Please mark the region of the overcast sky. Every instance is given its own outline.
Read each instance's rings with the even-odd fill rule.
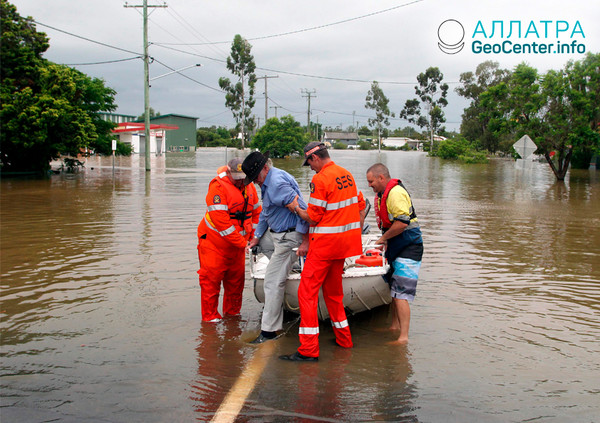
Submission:
[[[181,71],[193,81],[175,73],[151,81],[150,104],[155,111],[197,117],[199,126],[234,126],[231,111],[224,106],[224,94],[218,89],[218,78],[224,76],[234,79],[224,65],[235,33],[251,41],[258,77],[269,76],[267,84],[270,117],[290,114],[304,125],[307,119],[307,97],[301,90],[313,92],[311,100],[312,120],[331,126],[363,125],[374,114],[363,106],[371,81],[377,80],[390,102],[391,111],[398,115],[406,100],[415,97],[416,76],[431,66],[439,67],[450,87],[449,104],[445,110],[448,130],[459,130],[462,110],[468,103],[454,92],[462,72],[472,71],[484,60],[493,60],[509,70],[523,61],[542,71],[562,68],[568,60],[584,58],[580,51],[600,53],[600,3],[596,0],[505,0],[403,0],[399,1],[315,0],[292,1],[284,0],[170,0],[166,2],[150,0],[149,5],[167,4],[167,8],[150,8],[149,27],[150,54],[155,60],[150,66],[150,79],[199,62],[202,66]],[[143,113],[143,61],[135,57],[143,52],[141,8],[126,8],[123,0],[12,0],[21,16],[30,16],[39,23],[36,28],[50,37],[50,47],[44,56],[53,62],[72,65],[88,75],[101,78],[116,91],[117,113],[136,115]],[[509,47],[519,44],[569,44],[574,53],[474,53],[474,42],[502,45]],[[258,79],[255,112],[263,125],[265,114],[265,79]],[[390,128],[405,127],[407,122],[398,118],[391,120]],[[128,5],[142,5],[142,0],[130,0]],[[90,63],[124,60],[100,65]]]

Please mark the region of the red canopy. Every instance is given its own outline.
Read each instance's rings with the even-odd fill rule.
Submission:
[[[134,132],[140,132],[145,130],[145,124],[136,122],[125,122],[119,124],[116,128],[112,130],[113,133]],[[150,130],[175,130],[180,128],[177,125],[161,124],[150,124]]]

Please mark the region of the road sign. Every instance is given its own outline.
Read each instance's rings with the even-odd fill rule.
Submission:
[[[517,153],[521,156],[522,159],[527,160],[537,149],[537,145],[531,139],[528,135],[525,135],[518,140],[518,141],[513,144],[513,147]]]

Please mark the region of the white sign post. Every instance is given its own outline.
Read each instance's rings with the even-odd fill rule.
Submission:
[[[117,141],[113,139],[112,142],[112,169],[114,175],[115,157],[115,152],[117,148]]]
[[[537,145],[531,139],[528,135],[525,135],[512,145],[517,153],[522,157],[516,161],[516,167],[525,168],[525,163],[527,162],[531,163],[533,158],[532,157],[533,153],[537,150]]]

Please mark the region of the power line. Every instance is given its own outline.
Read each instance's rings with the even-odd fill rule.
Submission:
[[[346,82],[366,83],[371,84],[373,80],[356,79],[324,76],[299,73],[260,67],[255,68],[263,71],[303,77],[317,79],[330,80]],[[202,58],[222,63],[226,63],[226,60],[218,59],[203,55],[159,44],[152,44],[159,47]],[[414,85],[418,81],[412,81],[408,82],[402,81],[378,81],[379,84],[402,85]],[[444,82],[447,84],[458,84],[461,82],[454,81]]]
[[[247,39],[248,41],[252,41],[273,38],[311,31],[328,27],[346,23],[353,21],[362,19],[384,13],[420,2],[425,0],[416,0],[411,2],[363,15],[331,23],[298,30],[283,33],[257,37]],[[219,44],[230,43],[230,41],[218,41],[220,42],[204,43],[191,43],[187,44],[167,43],[159,43],[163,45],[204,45]]]
[[[200,85],[220,93],[222,92],[222,90],[215,88],[196,80],[182,73],[177,71],[173,68],[160,61],[156,59],[154,59],[154,61],[164,66],[168,69],[177,73],[181,76]]]
[[[97,44],[107,47],[135,54],[138,54],[136,57],[111,61],[99,62],[76,64],[66,64],[67,66],[86,65],[112,63],[136,59],[139,58],[143,58],[143,55],[124,49],[101,42],[84,37],[73,33],[50,26],[34,20],[30,21],[34,23],[46,27],[50,28],[59,32]],[[182,76],[198,84],[215,91],[221,92],[221,90],[207,85],[183,74],[178,72]],[[150,61],[156,61],[170,70],[176,70],[162,62],[152,57]]]
[[[107,61],[98,62],[82,63],[69,64],[65,64],[63,65],[70,66],[77,66],[92,65],[107,64],[121,62],[137,59],[141,59],[143,57],[141,56],[136,56],[130,58],[122,59]]]
[[[71,36],[78,38],[100,45],[114,49],[129,53],[139,55],[137,56],[143,57],[143,54],[133,51],[114,46],[101,42],[97,41],[78,35],[69,32],[64,30],[59,29],[32,19],[30,21],[38,25],[40,25]]]

